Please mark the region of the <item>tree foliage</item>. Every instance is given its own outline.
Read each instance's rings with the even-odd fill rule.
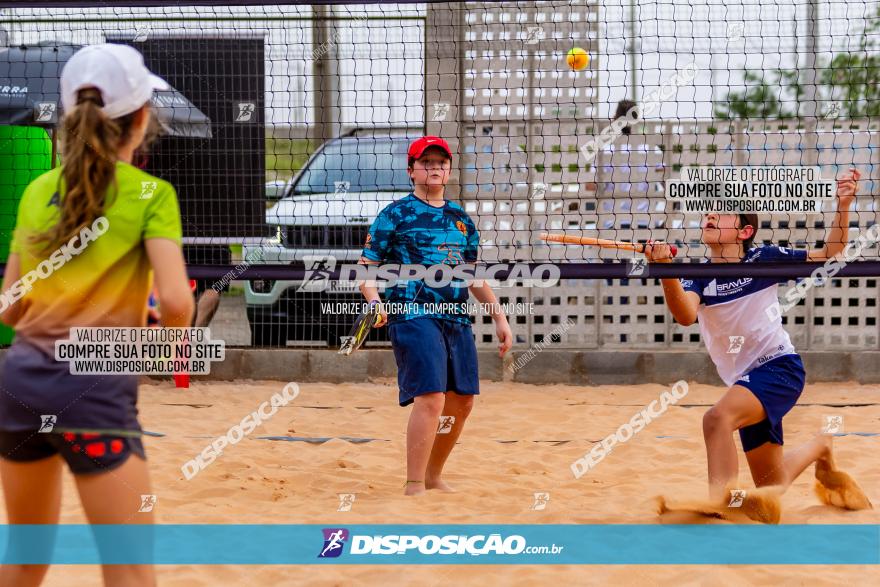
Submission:
[[[817,112],[819,116],[832,117],[860,118],[880,116],[880,57],[878,53],[876,40],[880,33],[880,8],[876,15],[869,19],[860,37],[859,49],[853,53],[842,52],[835,55],[831,59],[819,58],[816,64],[816,88]],[[744,79],[747,89],[741,92],[732,91],[721,101],[714,104],[714,115],[723,120],[752,118],[763,119],[789,119],[806,115],[804,100],[809,82],[806,70],[776,68],[767,72],[757,73],[748,70],[744,71]]]

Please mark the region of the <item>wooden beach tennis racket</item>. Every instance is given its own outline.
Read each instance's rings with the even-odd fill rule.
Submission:
[[[589,237],[582,237],[571,235],[540,233],[539,239],[549,242],[556,242],[569,244],[598,246],[604,248],[612,248],[632,251],[640,253],[644,253],[646,244]],[[670,245],[670,251],[673,256],[677,256],[677,247]]]
[[[381,319],[379,303],[371,303],[367,309],[357,318],[348,336],[344,338],[339,350],[337,354],[350,355],[361,347],[370,331]]]

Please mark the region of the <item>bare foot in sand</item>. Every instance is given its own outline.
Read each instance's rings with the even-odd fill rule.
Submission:
[[[404,494],[407,496],[413,496],[422,494],[426,493],[425,483],[421,481],[408,481],[406,484]]]
[[[439,490],[443,492],[454,493],[455,491],[447,484],[440,477],[435,479],[427,479],[426,482],[425,487],[430,490],[434,489]]]
[[[746,490],[740,507],[740,511],[752,520],[767,524],[778,524],[781,518],[781,496],[784,491],[784,487],[776,486],[766,486],[760,488],[750,489]]]
[[[873,509],[871,502],[858,485],[848,474],[837,469],[833,459],[832,436],[827,435],[827,452],[816,461],[815,468],[815,476],[817,481],[815,485],[815,491],[820,500],[827,505],[853,510]]]
[[[673,512],[683,512],[733,521],[743,521],[745,517],[763,523],[778,524],[781,517],[781,487],[770,486],[745,490],[738,500],[734,501],[727,497],[720,501],[696,500],[674,501],[661,496],[656,498],[657,512],[662,515]]]

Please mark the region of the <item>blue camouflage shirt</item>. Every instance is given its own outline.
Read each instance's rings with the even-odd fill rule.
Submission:
[[[452,266],[477,262],[479,237],[475,224],[465,211],[456,203],[446,200],[442,207],[432,206],[411,193],[409,195],[387,206],[380,212],[369,231],[362,253],[368,260],[390,264],[407,264],[428,266],[444,264]],[[383,300],[388,306],[388,323],[427,316],[457,321],[469,324],[470,320],[466,309],[469,293],[463,281],[458,280],[442,286],[430,286],[423,280],[400,281],[385,289]]]

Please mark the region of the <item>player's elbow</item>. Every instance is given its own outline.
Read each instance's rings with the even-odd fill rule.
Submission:
[[[4,303],[3,305],[6,306],[0,313],[0,322],[8,326],[11,326],[13,317],[14,307],[12,304],[8,304]],[[2,298],[1,302],[6,302],[6,300]]]
[[[692,292],[679,292],[677,296],[674,291],[673,293],[666,292],[666,299],[667,305],[676,322],[685,327],[690,326],[697,322],[699,305],[696,294]]]
[[[14,326],[16,322],[17,312],[11,307],[0,313],[0,322],[10,327]]]
[[[688,311],[679,311],[677,312],[673,312],[673,316],[676,322],[682,326],[687,327],[692,325],[697,322],[697,317],[695,313]]]
[[[188,325],[191,321],[195,307],[195,303],[192,294],[186,291],[186,295],[159,295],[159,303],[163,323],[170,325]]]

